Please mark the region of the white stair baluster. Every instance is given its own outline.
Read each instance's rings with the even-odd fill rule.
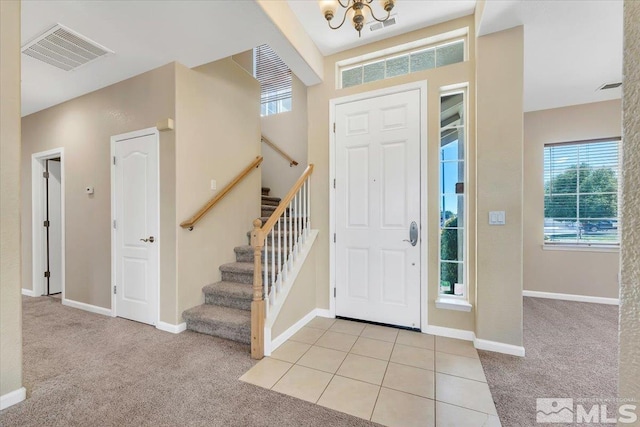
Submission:
[[[278,262],[277,260],[278,266],[278,282],[279,286],[281,286],[283,279],[282,275],[283,273],[282,264],[281,243],[282,238],[281,229],[281,222],[279,218],[278,220],[278,234],[279,238],[277,240],[277,252]]]
[[[280,291],[279,286],[280,285],[276,285],[276,281],[275,254],[275,243],[274,239],[275,231],[273,228],[270,234],[271,234],[271,246],[269,250],[272,252],[271,255],[271,281],[272,285],[275,289],[276,294]]]

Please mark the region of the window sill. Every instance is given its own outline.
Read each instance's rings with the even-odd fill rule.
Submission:
[[[543,250],[554,251],[563,251],[586,252],[591,252],[614,253],[618,253],[620,249],[619,246],[593,246],[579,245],[561,244],[555,245],[543,244],[542,247]]]
[[[437,308],[442,309],[453,310],[458,311],[471,312],[472,306],[468,301],[461,299],[456,298],[438,297],[435,302]]]

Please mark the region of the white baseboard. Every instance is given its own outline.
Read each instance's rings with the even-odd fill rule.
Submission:
[[[14,405],[23,401],[26,397],[26,388],[22,387],[18,389],[0,396],[0,410],[3,410]]]
[[[90,312],[112,317],[112,313],[111,309],[96,306],[76,301],[68,299],[62,299],[62,305],[78,309],[84,310]]]
[[[35,294],[33,290],[29,289],[22,288],[21,291],[22,295],[31,297],[35,297]]]
[[[474,341],[475,335],[473,331],[462,330],[458,329],[437,326],[429,325],[421,332],[434,335],[464,340],[469,341]]]
[[[619,305],[619,298],[613,298],[599,297],[569,294],[532,291],[523,290],[522,294],[526,297],[531,297],[551,299],[571,301],[593,303],[605,304],[610,305]]]
[[[281,345],[290,338],[297,332],[314,318],[317,316],[318,309],[313,309],[306,315],[273,340],[270,339],[271,335],[271,328],[265,328],[265,355],[269,355]]]
[[[167,332],[175,334],[178,334],[186,330],[186,322],[181,323],[177,325],[170,324],[165,322],[159,321],[156,326],[157,329]]]
[[[525,357],[525,350],[523,346],[517,346],[498,342],[475,338],[473,341],[476,349],[484,350],[507,354],[516,356]]]
[[[330,313],[332,312],[328,309],[323,309],[317,308],[316,311],[316,316],[320,317],[329,318],[335,318],[335,316]]]

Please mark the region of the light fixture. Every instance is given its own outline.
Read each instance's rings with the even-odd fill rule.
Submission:
[[[352,15],[351,19],[355,28],[358,32],[360,38],[365,21],[364,13],[368,9],[373,19],[379,22],[384,22],[388,19],[395,4],[395,0],[381,0],[380,2],[387,15],[384,19],[378,19],[370,5],[374,0],[346,0],[346,4],[341,0],[322,0],[321,5],[324,16],[328,24],[331,29],[338,29],[345,23],[348,13]],[[336,26],[332,26],[331,21],[334,17],[338,3],[344,10],[344,15],[340,24]]]

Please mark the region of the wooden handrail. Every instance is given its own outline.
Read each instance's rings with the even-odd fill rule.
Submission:
[[[268,139],[263,135],[262,134],[261,138],[263,142],[264,142],[273,149],[277,152],[283,157],[290,163],[290,167],[299,165],[297,161],[296,161],[276,145]]]
[[[306,180],[312,173],[314,168],[314,164],[309,164],[303,173],[298,179],[294,185],[290,190],[283,200],[282,199],[277,208],[261,228],[263,236],[265,236],[272,229],[291,201],[302,186]]]
[[[180,226],[187,229],[192,230],[195,224],[228,193],[250,173],[255,168],[259,167],[263,160],[263,156],[259,156],[239,174],[217,194],[211,199],[195,214],[189,219],[181,223]]]

